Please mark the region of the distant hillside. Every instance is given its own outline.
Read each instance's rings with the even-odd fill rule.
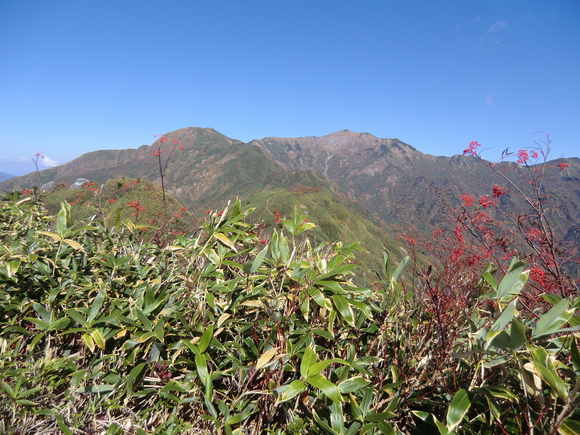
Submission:
[[[0,172],[0,181],[12,178],[13,178],[16,176],[2,172]]]
[[[505,186],[505,181],[476,158],[468,156],[439,157],[425,154],[398,139],[381,139],[367,133],[357,133],[345,130],[321,137],[283,138],[271,137],[245,143],[225,136],[213,129],[190,127],[167,133],[168,142],[155,141],[151,146],[144,145],[137,149],[98,151],[86,154],[70,162],[41,172],[41,184],[52,182],[70,184],[80,176],[102,184],[111,179],[124,177],[142,179],[160,186],[158,162],[152,151],[161,148],[166,190],[198,217],[207,210],[221,207],[230,200],[240,196],[246,205],[257,207],[257,219],[271,219],[274,207],[288,214],[293,204],[316,216],[319,226],[317,236],[322,240],[367,240],[366,246],[376,257],[378,245],[394,246],[402,233],[428,233],[442,226],[450,225],[449,208],[460,206],[462,194],[467,193],[477,198],[491,194],[493,185]],[[548,195],[546,214],[556,225],[557,237],[580,246],[580,158],[550,161],[544,175],[543,187]],[[526,171],[535,171],[534,167],[527,168],[508,163],[505,170],[525,192],[529,190]],[[0,184],[0,189],[12,189],[12,181],[25,188],[37,185],[37,174],[33,173]],[[516,214],[525,215],[529,211],[511,196],[501,197],[502,205]],[[564,162],[570,165],[565,171],[558,170],[557,165]]]
[[[327,176],[351,199],[363,205],[372,212],[372,216],[397,226],[403,231],[417,229],[429,232],[448,219],[448,211],[443,202],[452,207],[461,205],[461,196],[465,193],[478,197],[490,195],[494,183],[504,187],[505,181],[474,157],[458,155],[451,157],[437,157],[423,153],[397,139],[380,139],[370,134],[344,130],[322,137],[282,138],[273,137],[256,140],[249,143],[263,149],[286,168],[313,169]],[[572,158],[549,162],[544,178],[544,185],[550,196],[549,217],[557,224],[560,237],[566,237],[574,231],[580,221],[580,159]],[[515,164],[508,164],[506,168],[515,182],[529,193],[526,169]],[[504,205],[524,214],[528,212],[509,197],[503,197]],[[563,162],[571,165],[566,172],[559,170],[557,166]]]

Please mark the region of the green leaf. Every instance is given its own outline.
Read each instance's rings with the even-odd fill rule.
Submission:
[[[331,297],[335,305],[343,318],[350,326],[355,327],[355,321],[353,312],[348,302],[344,296],[337,294],[331,295]]]
[[[312,365],[308,371],[308,373],[307,377],[312,376],[318,374],[325,369],[330,365],[336,363],[348,364],[345,360],[338,358],[332,358],[334,359],[325,360],[317,362]]]
[[[525,285],[528,279],[529,271],[524,272],[524,264],[522,261],[518,261],[517,257],[513,259],[508,272],[504,277],[498,287],[497,293],[497,297],[500,302],[506,303],[509,301],[519,293]]]
[[[11,260],[13,261],[9,261],[6,263],[7,265],[6,269],[8,277],[10,278],[17,272],[19,267],[20,267],[21,261],[17,260]]]
[[[374,422],[379,422],[395,417],[394,413],[389,411],[385,411],[385,412],[367,414],[365,417],[365,421]]]
[[[92,338],[94,342],[100,349],[104,349],[105,348],[106,340],[99,329],[96,329],[89,334]]]
[[[38,313],[41,318],[45,323],[50,324],[51,322],[51,315],[43,305],[36,303],[32,303],[32,306],[34,310]]]
[[[338,402],[334,402],[329,406],[330,414],[330,420],[331,426],[333,430],[340,434],[344,433],[345,429],[344,424],[344,420],[345,420],[342,408],[342,403]]]
[[[57,217],[56,226],[57,234],[61,237],[59,238],[64,238],[66,234],[67,226],[67,212],[63,202],[61,205],[61,209],[58,214]]]
[[[62,415],[58,414],[54,414],[54,416],[61,431],[63,431],[65,435],[73,435],[72,431],[64,421],[64,419]]]
[[[201,353],[205,352],[211,342],[213,335],[214,327],[212,323],[207,329],[204,333],[199,342],[198,346]]]
[[[104,286],[96,295],[88,315],[88,324],[91,324],[96,317],[100,314],[104,299],[106,290]]]
[[[344,400],[337,386],[331,382],[327,379],[320,375],[314,375],[305,379],[305,382],[321,390],[323,394],[330,398],[334,402],[340,402],[344,401]]]
[[[126,385],[126,393],[127,397],[130,397],[135,388],[135,382],[139,376],[140,376],[144,369],[146,365],[146,363],[141,363],[132,369],[127,378]]]
[[[371,382],[367,380],[362,377],[363,376],[358,376],[347,379],[339,384],[338,387],[339,391],[344,394],[351,393],[356,391],[363,387],[364,387]]]
[[[377,425],[381,431],[384,435],[396,435],[396,433],[394,429],[389,423],[385,422],[377,422]]]
[[[257,271],[261,265],[266,255],[268,250],[268,246],[266,246],[260,252],[254,259],[249,270],[249,273],[253,273]]]
[[[570,353],[571,351],[571,357],[574,369],[578,372],[580,372],[580,349],[579,351],[580,344],[577,337],[572,336],[571,338],[572,342],[571,348]]]
[[[458,427],[463,419],[469,408],[471,404],[467,393],[465,389],[460,389],[455,395],[449,406],[446,419],[447,425],[448,430],[453,431]]]
[[[493,330],[502,330],[510,323],[513,318],[515,314],[515,306],[517,301],[515,299],[504,309],[500,317],[496,321],[491,328]]]
[[[525,345],[527,341],[526,332],[526,327],[521,321],[516,318],[514,318],[511,325],[510,332],[509,343],[510,349],[515,351],[521,349]]]
[[[13,389],[8,383],[4,382],[3,381],[0,385],[2,386],[2,388],[10,398],[15,399],[17,396]]]
[[[305,383],[300,380],[294,380],[284,389],[278,401],[280,403],[291,399],[306,389]]]
[[[115,385],[107,384],[102,384],[100,385],[91,385],[84,387],[79,388],[77,392],[83,393],[98,394],[98,395],[102,394],[109,393],[115,390]]]
[[[206,358],[204,354],[195,354],[195,359],[198,376],[202,382],[203,383],[205,383],[208,377],[207,362]]]
[[[38,404],[29,400],[23,399],[19,399],[15,401],[17,402],[16,403],[21,405],[28,406],[35,406]]]
[[[153,324],[143,312],[144,311],[140,310],[137,306],[133,306],[135,307],[132,307],[132,311],[137,314],[137,316],[142,323],[142,324],[145,329],[146,330],[150,332],[153,330]]]
[[[553,334],[571,318],[573,314],[573,310],[567,310],[568,306],[568,299],[563,299],[554,306],[548,312],[543,314],[534,326],[532,333],[532,339],[538,338],[544,335]]]
[[[445,424],[441,422],[433,415],[433,419],[441,435],[450,435],[453,433],[452,432],[448,430]]]
[[[316,411],[313,411],[312,415],[314,419],[318,426],[320,426],[327,434],[334,435],[342,435],[338,432],[337,432],[331,427],[318,415]]]
[[[73,308],[69,309],[64,310],[67,315],[82,326],[86,328],[87,324],[85,317],[77,310]]]
[[[580,421],[572,419],[573,418],[569,418],[563,422],[558,430],[558,432],[562,435],[576,435],[580,434]]]
[[[83,334],[82,338],[86,345],[91,351],[92,352],[94,352],[95,348],[95,344],[93,339],[91,335],[89,334]]]
[[[310,346],[306,348],[302,357],[300,368],[300,373],[303,378],[307,378],[310,370],[312,366],[316,363],[317,359],[316,353],[313,348]]]

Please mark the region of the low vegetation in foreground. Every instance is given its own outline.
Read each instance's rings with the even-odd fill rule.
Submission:
[[[351,283],[357,266],[351,263],[357,244],[311,246],[305,235],[313,225],[299,212],[281,222],[266,240],[247,219],[252,210],[242,210],[239,202],[220,212],[212,212],[198,232],[191,236],[177,235],[166,245],[143,240],[140,226],[130,221],[74,223],[70,205],[64,202],[54,221],[34,197],[15,194],[4,196],[0,224],[0,429],[1,433],[130,434],[223,434],[526,433],[577,433],[580,426],[580,354],[578,344],[580,298],[545,293],[537,307],[523,307],[521,302],[530,271],[515,257],[504,275],[489,266],[475,274],[465,273],[455,287],[439,288],[427,285],[429,279],[415,280],[416,270],[408,258],[395,266],[385,253],[384,268],[373,288],[358,288]]]
[[[580,299],[578,292],[576,249],[556,240],[546,213],[542,174],[520,153],[518,162],[533,182],[531,195],[518,188],[504,172],[504,182],[479,199],[464,193],[462,206],[449,209],[455,229],[435,229],[430,239],[405,235],[407,257],[398,262],[385,251],[381,270],[365,270],[354,262],[359,243],[317,243],[307,233],[317,224],[297,206],[289,217],[276,208],[272,225],[257,221],[238,201],[221,210],[207,210],[205,221],[196,225],[185,208],[150,184],[132,180],[114,180],[100,187],[88,183],[76,192],[56,189],[43,200],[37,189],[4,194],[0,206],[0,432],[4,434],[330,434],[580,434]],[[528,214],[513,216],[501,203],[506,196],[527,206]],[[465,153],[478,157],[478,143],[472,143]],[[500,166],[488,166],[501,176]]]

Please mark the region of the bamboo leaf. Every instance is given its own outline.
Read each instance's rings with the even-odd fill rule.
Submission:
[[[314,375],[305,379],[305,382],[321,390],[323,394],[330,398],[334,402],[340,402],[344,401],[344,400],[337,386],[324,377],[320,375]]]
[[[551,331],[557,330],[566,323],[573,315],[573,310],[567,310],[568,306],[568,299],[563,299],[555,305],[547,312],[542,315],[535,325],[532,332],[532,339],[538,338],[549,333],[554,333]]]
[[[63,242],[67,244],[77,251],[84,251],[84,250],[83,246],[79,243],[71,239],[64,239]]]
[[[358,376],[347,379],[339,384],[338,387],[339,391],[344,394],[351,393],[357,391],[361,388],[364,387],[371,382],[367,380],[361,376]]]
[[[94,352],[95,348],[95,344],[93,339],[91,335],[87,334],[83,334],[82,339],[83,337],[83,340],[87,346],[91,351],[92,352]]]
[[[562,435],[576,435],[580,434],[580,421],[572,419],[573,418],[569,418],[563,422],[558,430],[558,432]]]
[[[256,370],[259,370],[270,363],[271,360],[275,358],[278,354],[278,348],[274,347],[265,352],[258,360],[256,364]]]
[[[471,404],[466,389],[461,389],[456,393],[449,406],[446,419],[447,425],[447,429],[450,431],[454,431],[460,424],[468,410]]]
[[[498,286],[497,295],[498,300],[505,303],[509,301],[520,292],[527,282],[529,271],[524,271],[524,263],[514,258],[511,264],[508,272],[504,277]]]
[[[300,380],[294,380],[284,389],[278,401],[278,403],[287,401],[291,399],[306,389],[305,383]]]
[[[202,336],[198,344],[199,349],[201,353],[204,353],[205,351],[208,347],[213,337],[214,326],[210,325],[206,330]]]
[[[260,252],[254,259],[249,270],[249,273],[253,273],[257,271],[261,265],[266,255],[268,250],[268,246],[266,246]]]
[[[348,362],[342,359],[336,358],[332,358],[334,359],[325,360],[314,363],[309,369],[308,372],[307,377],[319,374],[321,372],[325,369],[330,365],[336,363],[348,364]]]
[[[127,378],[126,385],[126,393],[127,397],[130,397],[135,388],[135,382],[139,376],[140,376],[144,369],[146,365],[146,363],[141,363],[132,369]]]
[[[302,357],[300,368],[300,373],[303,378],[307,378],[309,374],[310,368],[316,363],[317,359],[316,353],[313,348],[310,346],[306,348]]]
[[[386,412],[374,413],[370,413],[365,416],[365,421],[374,422],[379,422],[395,417],[395,413],[388,411],[384,411]]]
[[[237,250],[235,246],[232,242],[227,236],[222,233],[216,233],[215,236],[219,241],[231,249],[235,252],[237,252]]]
[[[88,315],[88,324],[90,325],[101,311],[101,309],[103,305],[105,294],[105,287],[103,287],[96,295]]]
[[[92,338],[94,342],[100,349],[104,349],[105,348],[106,340],[99,329],[96,329],[89,334]]]
[[[337,294],[331,295],[331,297],[335,305],[343,318],[350,326],[355,327],[355,322],[354,315],[349,303],[344,296]]]

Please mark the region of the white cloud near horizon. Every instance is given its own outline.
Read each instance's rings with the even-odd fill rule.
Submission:
[[[60,165],[60,162],[52,159],[50,157],[46,156],[44,156],[40,161],[44,167],[54,167]]]
[[[0,157],[0,162],[15,163],[26,163],[30,162],[30,159],[26,157],[22,156],[18,158],[7,157],[3,156],[4,157]]]

